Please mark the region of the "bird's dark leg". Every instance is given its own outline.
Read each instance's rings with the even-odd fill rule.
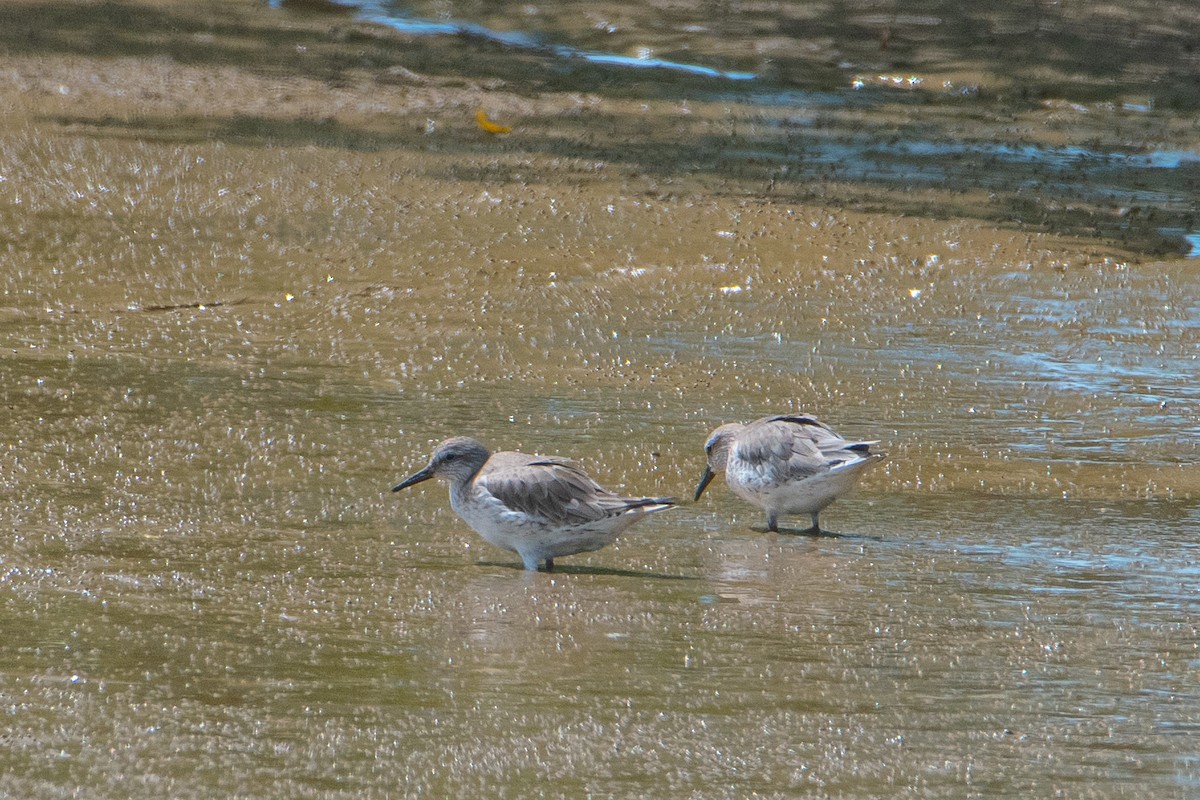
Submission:
[[[553,558],[545,558],[545,571],[550,572],[554,570],[554,563]]]
[[[768,512],[767,519],[767,529],[771,532],[778,532],[778,520],[777,515],[773,512]]]
[[[818,520],[819,512],[811,512],[812,528],[809,530],[813,533],[820,533],[820,529]]]

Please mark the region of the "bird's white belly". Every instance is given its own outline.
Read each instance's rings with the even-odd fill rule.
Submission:
[[[556,525],[509,508],[488,492],[477,490],[470,494],[451,491],[451,507],[468,525],[486,541],[498,547],[521,554],[535,554],[539,558],[564,556],[597,550],[612,542],[618,534],[639,518],[640,514],[630,513],[570,526]]]
[[[727,481],[732,491],[738,496],[766,510],[782,514],[797,514],[818,512],[852,489],[859,477],[860,469],[867,462],[862,461],[846,464],[801,480],[781,480],[776,476],[751,468],[733,468],[727,471]]]
[[[527,542],[538,526],[526,515],[510,510],[489,494],[477,492],[473,496],[451,491],[451,507],[470,527],[484,539],[495,546],[518,553],[518,545]]]

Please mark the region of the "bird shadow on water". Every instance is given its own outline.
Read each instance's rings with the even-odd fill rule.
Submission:
[[[780,527],[777,531],[771,531],[764,526],[751,526],[749,530],[759,533],[774,533],[780,536],[806,538],[815,540],[826,539],[840,539],[856,541],[863,541],[882,542],[886,541],[883,537],[874,535],[832,531],[824,529]]]
[[[646,571],[578,565],[568,565],[556,564],[552,570],[539,569],[536,574],[555,576],[560,575],[585,575],[651,579],[658,580],[685,581],[695,581],[702,580],[699,576],[677,575]],[[476,566],[504,568],[522,572],[528,572],[520,563],[493,561],[479,561]]]

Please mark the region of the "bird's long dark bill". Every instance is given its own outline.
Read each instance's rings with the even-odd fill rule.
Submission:
[[[433,470],[426,466],[426,468],[412,475],[394,487],[392,491],[396,492],[416,484],[430,479],[434,477]]]
[[[716,475],[711,469],[706,467],[704,474],[697,488],[694,496],[694,500],[699,500],[702,494],[708,485]]]

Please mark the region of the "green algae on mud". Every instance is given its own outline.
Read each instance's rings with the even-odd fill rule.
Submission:
[[[40,131],[62,129],[97,138],[267,147],[311,147],[442,158],[444,175],[502,183],[615,181],[625,191],[673,194],[701,191],[912,216],[969,217],[1011,228],[1107,239],[1138,253],[1177,253],[1195,215],[1188,188],[1196,170],[1195,103],[1185,102],[1193,84],[1171,72],[1189,61],[1161,59],[1162,52],[1188,52],[1189,29],[1134,25],[1139,36],[1114,42],[1102,63],[1093,63],[1093,42],[1113,20],[1138,10],[1102,8],[1098,19],[1073,8],[1044,11],[1026,35],[1008,7],[973,13],[944,8],[888,20],[860,10],[844,18],[805,6],[805,29],[786,34],[820,43],[789,53],[747,45],[772,67],[748,88],[660,70],[621,70],[554,59],[465,37],[407,36],[346,18],[232,4],[30,4],[10,13],[6,67],[12,79],[13,125],[37,119]],[[729,21],[719,14],[691,35],[720,61],[723,45],[755,36],[773,42],[765,22],[713,37]],[[514,125],[513,136],[497,138],[479,131],[474,112],[484,107]],[[1177,170],[1148,166],[1138,156],[1164,150],[1192,157]],[[1159,38],[1158,71],[1138,68],[1144,54],[1131,44]],[[852,75],[909,75],[898,90],[890,79],[850,92]],[[1051,80],[1033,76],[1058,74],[1071,53],[1088,69]],[[890,31],[887,48],[879,49],[878,33]]]

